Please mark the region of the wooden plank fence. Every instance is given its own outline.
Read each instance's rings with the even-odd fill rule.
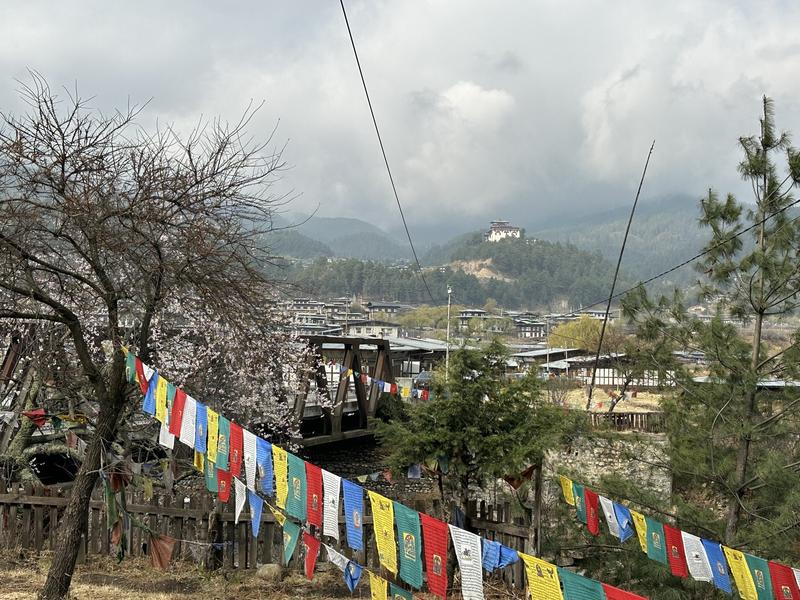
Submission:
[[[467,525],[474,532],[490,540],[497,541],[512,549],[534,555],[529,541],[530,531],[524,524],[522,517],[512,517],[510,502],[499,505],[488,505],[484,500],[479,503],[473,501],[468,505]],[[497,572],[505,585],[517,589],[525,589],[524,568],[522,561],[517,562]]]
[[[592,427],[604,428],[610,428],[619,431],[636,431],[650,433],[662,433],[666,431],[666,425],[664,414],[660,412],[595,412],[589,413]]]

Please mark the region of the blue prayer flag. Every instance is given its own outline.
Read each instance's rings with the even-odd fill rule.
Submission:
[[[619,527],[620,541],[624,542],[631,537],[635,533],[631,514],[629,508],[616,502],[613,502],[613,508]]]
[[[195,421],[196,425],[195,430],[195,444],[194,448],[197,453],[205,454],[207,450],[207,432],[208,428],[207,415],[207,406],[199,402],[196,402],[196,417]]]
[[[272,447],[270,443],[259,437],[257,439],[257,454],[256,458],[257,470],[257,475],[260,482],[261,492],[269,496],[274,496],[273,479]]]
[[[248,499],[250,507],[251,519],[251,529],[253,537],[257,539],[259,532],[261,519],[263,508],[263,499],[252,491],[248,489]]]
[[[490,540],[483,538],[482,563],[483,567],[486,571],[491,572],[499,568],[503,568],[520,560],[518,553],[514,550],[505,546],[499,542]]]
[[[702,539],[702,543],[709,561],[711,567],[714,585],[718,588],[730,594],[732,593],[730,577],[725,556],[719,543]]]
[[[156,405],[155,396],[157,384],[159,377],[157,369],[150,378],[147,390],[143,400],[142,410],[143,412],[151,415],[155,415],[156,409]]]
[[[352,593],[358,585],[362,572],[362,567],[353,561],[349,561],[344,571],[344,580],[348,588]]]
[[[362,526],[363,518],[363,488],[360,486],[346,479],[341,479],[342,484],[347,537],[348,546],[355,551],[359,551],[363,550],[363,530]]]

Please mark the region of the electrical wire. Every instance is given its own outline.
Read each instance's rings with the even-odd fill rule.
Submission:
[[[429,287],[413,243],[396,187],[380,132],[360,61],[347,15],[343,0],[340,0],[340,4],[362,84],[377,137],[393,193],[413,256],[425,288],[431,300],[435,305],[437,301],[434,298]]]

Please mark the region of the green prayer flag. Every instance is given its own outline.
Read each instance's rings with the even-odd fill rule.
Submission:
[[[584,486],[573,482],[573,492],[578,519],[585,524],[587,524],[587,515],[584,494]]]
[[[390,583],[390,596],[391,600],[414,600],[411,592],[395,585],[394,583]]]
[[[768,562],[761,558],[744,553],[746,563],[756,588],[758,600],[773,600],[773,593]]]
[[[167,407],[171,407],[174,401],[175,396],[177,388],[173,383],[167,381]]]
[[[568,570],[558,567],[558,576],[563,586],[563,593],[565,600],[605,600],[605,593],[600,582],[587,578]]]
[[[207,490],[212,493],[217,494],[219,490],[218,485],[217,470],[217,466],[209,460],[204,460],[205,475],[205,479]]]
[[[414,588],[421,589],[423,581],[423,572],[421,556],[421,539],[419,513],[400,503],[394,501],[394,515],[399,547],[399,556],[400,560],[399,573],[400,578]]]
[[[118,519],[118,515],[116,499],[116,495],[113,491],[108,479],[103,480],[104,485],[105,499],[107,515],[107,524],[109,529],[113,528]]]
[[[126,375],[128,383],[136,383],[137,381],[136,375],[135,360],[136,357],[132,351],[128,351],[126,357]]]
[[[218,468],[228,472],[229,466],[230,427],[230,421],[220,414],[218,420],[217,454],[216,464]]]
[[[305,461],[294,455],[288,452],[288,483],[289,487],[286,505],[286,512],[291,516],[301,521],[306,520],[306,505],[307,501],[306,488],[306,476]]]
[[[284,564],[287,565],[291,559],[297,545],[301,529],[299,525],[287,519],[284,521],[283,528],[283,552]]]
[[[664,564],[668,564],[663,524],[649,517],[645,517],[647,526],[647,554],[650,559],[660,562]]]

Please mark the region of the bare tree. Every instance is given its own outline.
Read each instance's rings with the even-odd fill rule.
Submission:
[[[255,111],[251,106],[238,123],[202,122],[184,138],[168,127],[149,134],[135,123],[141,107],[129,106],[126,110],[108,115],[92,108],[75,93],[60,99],[36,73],[20,90],[29,110],[22,116],[0,115],[0,319],[50,323],[68,333],[68,357],[97,411],[85,457],[77,475],[59,529],[53,560],[40,599],[64,598],[69,588],[90,497],[98,477],[100,458],[114,440],[122,417],[130,407],[130,388],[126,383],[123,345],[129,344],[147,361],[163,346],[169,356],[170,333],[186,327],[227,336],[227,346],[183,365],[182,375],[198,374],[210,365],[252,364],[252,357],[229,352],[232,346],[265,352],[265,340],[276,334],[273,320],[274,288],[263,268],[271,259],[263,238],[272,228],[272,213],[287,198],[274,196],[269,188],[284,167],[281,148],[272,148],[271,134],[266,143],[257,143],[245,133]],[[286,357],[275,353],[273,375],[277,376]],[[199,337],[193,347],[202,347]]]

